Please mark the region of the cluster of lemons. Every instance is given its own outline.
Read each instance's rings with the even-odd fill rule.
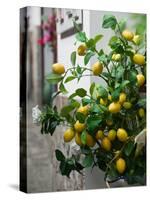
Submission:
[[[64,136],[64,140],[65,142],[69,142],[75,139],[75,141],[79,146],[86,145],[93,148],[98,140],[100,143],[102,148],[106,151],[110,151],[112,148],[112,142],[116,140],[116,139],[123,143],[127,141],[128,139],[128,134],[126,130],[122,128],[121,127],[116,130],[115,129],[111,129],[106,133],[104,133],[104,130],[98,130],[95,136],[95,138],[93,137],[88,133],[86,135],[86,144],[83,144],[81,140],[81,134],[86,128],[86,124],[82,123],[81,123],[77,120],[73,126],[65,131]],[[107,99],[100,98],[100,104],[108,107],[108,111],[111,113],[119,113],[122,108],[127,109],[127,110],[132,108],[132,104],[128,99],[126,93],[122,92],[121,92],[119,96],[119,100],[117,102],[113,102],[112,99],[111,95],[109,94]],[[130,31],[125,29],[122,33],[122,37],[128,41],[131,41],[138,45],[140,41],[140,37],[139,35],[135,35]],[[124,173],[124,172],[126,168],[126,163],[124,159],[119,156],[116,160],[116,168],[120,174]],[[104,65],[100,62],[98,61],[92,65],[92,71],[94,75],[99,76],[103,71]],[[132,59],[134,63],[141,66],[145,64],[145,58],[143,55],[136,53],[135,52]],[[55,63],[52,67],[53,72],[60,75],[65,73],[65,66],[59,63]],[[79,56],[85,56],[87,52],[87,48],[85,44],[82,44],[78,47],[77,52]],[[137,84],[140,88],[145,82],[145,78],[144,75],[140,73],[141,74],[137,74]],[[88,115],[90,106],[86,105],[87,106],[82,106],[76,111],[85,115],[86,116]],[[113,61],[117,62],[121,60],[122,56],[122,55],[117,53],[116,55],[115,52],[112,56],[112,61]],[[138,111],[139,117],[142,118],[145,116],[145,111],[142,107]],[[109,120],[106,120],[106,124],[109,126],[113,125],[113,121]]]

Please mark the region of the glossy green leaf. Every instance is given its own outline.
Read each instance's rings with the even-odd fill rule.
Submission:
[[[86,54],[84,58],[84,64],[87,65],[91,57],[95,55],[94,54],[93,52],[90,52]]]
[[[76,63],[76,51],[75,51],[71,53],[71,62],[74,67]]]
[[[63,78],[61,75],[53,73],[50,74],[46,76],[46,80],[51,84],[56,84],[60,82]]]
[[[115,17],[116,16],[110,15],[104,15],[103,20],[102,27],[105,28],[110,28],[114,30],[116,27],[117,21]]]

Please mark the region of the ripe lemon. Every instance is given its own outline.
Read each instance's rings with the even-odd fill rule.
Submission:
[[[81,123],[77,120],[75,124],[74,125],[75,130],[78,132],[82,132],[85,128],[85,124],[83,123]]]
[[[133,40],[133,42],[137,45],[141,44],[140,43],[141,38],[140,35],[134,35]]]
[[[96,136],[95,136],[97,140],[102,139],[104,136],[104,134],[102,130],[98,130],[100,131],[97,131]]]
[[[116,162],[116,166],[117,170],[120,174],[123,174],[126,168],[126,163],[124,159],[123,158],[119,158]]]
[[[86,137],[86,145],[90,147],[93,147],[96,143],[96,142],[93,137],[89,134],[87,132]]]
[[[115,132],[117,131],[113,129],[108,132],[108,136],[107,136],[110,141],[114,141],[116,137],[117,132]]]
[[[74,138],[75,134],[74,130],[71,128],[67,129],[64,133],[64,140],[65,142],[69,142]]]
[[[129,102],[125,102],[124,101],[123,106],[125,109],[130,109],[132,106],[133,105]]]
[[[104,99],[100,98],[100,104],[106,106],[107,104],[107,99]]]
[[[137,77],[137,82],[139,86],[142,86],[145,82],[145,78],[143,74],[139,74],[135,77]]]
[[[54,73],[59,74],[60,74],[60,75],[64,73],[65,71],[64,65],[63,65],[59,63],[55,63],[52,65],[52,69]]]
[[[104,137],[101,144],[103,149],[107,151],[110,151],[111,147],[111,143],[109,139],[106,137]]]
[[[122,104],[126,101],[126,94],[124,93],[120,93],[119,98],[119,103]]]
[[[87,49],[86,45],[83,45],[83,44],[79,46],[77,50],[78,55],[80,56],[84,56],[86,53]]]
[[[113,54],[112,56],[112,60],[116,61],[120,61],[121,59],[121,54]]]
[[[119,102],[112,102],[109,106],[108,110],[109,108],[109,112],[113,113],[117,113],[120,112],[121,108],[121,106]]]
[[[80,133],[76,132],[75,136],[75,140],[76,144],[79,144],[77,145],[82,146],[81,136]]]
[[[113,125],[113,121],[111,120],[106,120],[106,124],[109,126]]]
[[[141,107],[138,111],[138,113],[140,117],[141,118],[145,117],[145,110],[142,108]]]
[[[94,75],[98,75],[102,73],[103,69],[103,64],[98,61],[92,65],[92,71]]]
[[[145,63],[145,56],[144,56],[140,54],[134,54],[133,58],[133,62],[136,64],[140,65],[144,65]]]
[[[107,100],[112,101],[112,97],[109,93],[108,98],[109,99]]]
[[[87,104],[86,106],[82,106],[78,108],[77,112],[79,112],[85,115],[87,115],[89,111],[89,106]]]
[[[126,40],[131,41],[132,41],[132,40],[134,36],[134,34],[130,31],[128,30],[124,30],[122,33],[122,35]]]
[[[127,140],[128,136],[128,135],[125,129],[121,128],[120,127],[117,131],[117,137],[119,141],[124,142]]]

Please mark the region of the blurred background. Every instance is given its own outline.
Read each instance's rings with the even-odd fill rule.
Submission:
[[[90,169],[84,171],[83,176],[75,172],[71,174],[71,179],[62,176],[59,171],[59,164],[56,160],[55,155],[55,149],[57,148],[62,150],[68,156],[71,150],[70,145],[63,143],[63,133],[66,127],[58,127],[52,137],[49,135],[41,135],[40,131],[40,127],[33,124],[32,117],[32,108],[39,104],[39,108],[46,104],[49,104],[52,94],[57,91],[57,86],[48,84],[45,80],[45,76],[51,72],[51,67],[53,63],[58,62],[64,64],[66,68],[71,66],[70,57],[71,52],[76,50],[78,45],[75,45],[75,30],[72,21],[72,16],[76,21],[82,30],[86,33],[89,38],[94,36],[97,34],[102,34],[105,36],[96,48],[102,48],[106,53],[109,52],[108,41],[113,34],[112,30],[102,29],[102,19],[104,14],[110,14],[115,15],[118,20],[123,19],[127,21],[127,27],[133,31],[135,31],[139,34],[144,34],[146,29],[146,15],[142,14],[135,14],[115,12],[96,11],[52,8],[28,7],[20,9],[20,114],[21,118],[20,125],[20,160],[21,188],[28,192],[40,192],[72,190],[93,189],[105,188],[107,184],[103,181],[104,175],[99,169],[93,169],[92,174]],[[99,80],[94,77],[91,78],[87,77],[82,79],[78,85],[75,81],[69,82],[66,86],[70,94],[78,87],[82,87],[88,91],[91,82]],[[56,100],[57,107],[60,108],[64,105],[67,100],[66,96],[61,95]],[[95,61],[95,58],[92,58],[88,65],[89,69]],[[77,62],[83,66],[83,58],[77,58]]]

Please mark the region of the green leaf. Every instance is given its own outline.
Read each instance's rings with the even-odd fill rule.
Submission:
[[[82,68],[78,65],[76,69],[76,70],[78,74],[82,74]]]
[[[115,17],[116,16],[110,15],[104,15],[103,20],[102,27],[105,28],[110,28],[114,30],[116,27],[117,21]]]
[[[84,123],[86,118],[87,117],[83,114],[79,112],[77,112],[76,115],[76,119],[79,120],[80,123]]]
[[[92,165],[94,161],[94,159],[93,154],[88,154],[90,155],[86,155],[82,163],[83,166],[87,168],[92,166]]]
[[[126,21],[127,20],[123,19],[121,20],[120,20],[118,24],[119,24],[120,29],[121,33],[124,29],[125,31],[126,25]]]
[[[129,76],[129,80],[131,84],[135,84],[137,81],[137,72],[133,70],[130,70],[128,76]]]
[[[100,35],[96,35],[94,38],[94,40],[95,44],[100,41],[103,37],[103,35],[99,34]]]
[[[124,68],[122,65],[119,65],[116,70],[116,78],[119,79],[123,77],[125,69]]]
[[[71,53],[71,62],[73,66],[75,66],[76,60],[76,51],[75,51]]]
[[[95,46],[95,42],[94,39],[90,38],[92,39],[89,39],[86,43],[87,48],[93,48]]]
[[[93,94],[95,86],[95,82],[93,82],[90,87],[90,91],[91,97]]]
[[[106,89],[102,86],[101,85],[97,87],[97,92],[98,90],[99,97],[106,98],[108,97],[108,93]]]
[[[109,43],[108,43],[111,48],[115,48],[116,43],[118,43],[118,39],[119,40],[117,36],[112,36],[109,41]]]
[[[61,82],[59,88],[60,91],[64,94],[68,93],[68,92],[65,87],[63,83],[64,82]]]
[[[86,142],[86,137],[87,133],[85,129],[81,134],[81,141],[85,146]]]
[[[52,73],[48,75],[47,74],[46,79],[47,81],[52,84],[56,84],[62,80],[63,78],[61,75],[53,73]]]
[[[87,125],[88,130],[91,134],[95,132],[94,131],[99,127],[101,120],[102,122],[101,116],[97,116],[93,115],[91,116],[89,116],[86,123]]]
[[[121,87],[119,87],[115,89],[112,93],[112,99],[113,101],[117,101],[119,97],[121,91]]]
[[[65,83],[69,82],[75,79],[77,77],[73,76],[68,76],[65,81]]]
[[[84,106],[91,103],[91,99],[86,98],[82,98],[82,105]]]
[[[68,115],[68,113],[69,113],[75,109],[76,108],[72,105],[66,105],[68,106],[64,106],[61,110],[61,116],[64,117]]]
[[[103,54],[102,55],[98,57],[99,61],[105,63],[107,63],[108,60],[107,55]]]
[[[93,52],[90,52],[86,54],[84,58],[84,64],[87,65],[91,57],[95,55]]]
[[[80,32],[76,34],[76,39],[81,42],[86,42],[87,39],[86,36],[85,32]]]
[[[146,99],[144,98],[140,98],[142,99],[139,99],[137,103],[138,107],[142,107],[145,108],[146,106]]]
[[[58,161],[62,161],[65,160],[65,156],[63,154],[60,150],[56,149],[55,151],[56,157]]]
[[[131,82],[128,80],[124,80],[121,84],[121,89],[123,89]]]
[[[85,89],[81,88],[80,88],[76,90],[76,95],[80,97],[82,97],[86,96],[87,92]]]
[[[126,156],[130,156],[131,153],[134,148],[135,144],[134,146],[134,142],[130,141],[129,141],[125,147],[124,150],[124,152]]]

